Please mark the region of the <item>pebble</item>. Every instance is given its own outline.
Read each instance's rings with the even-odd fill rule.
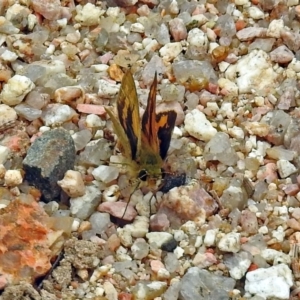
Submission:
[[[161,248],[163,251],[172,252],[175,250],[178,245],[177,241],[173,238],[170,240],[169,240],[166,242],[162,244]]]
[[[164,61],[169,62],[171,61],[179,55],[182,51],[182,46],[180,42],[172,42],[174,43],[169,43],[165,44],[162,48],[160,48],[159,52]]]
[[[219,230],[217,229],[208,229],[206,232],[204,239],[204,245],[208,247],[215,246],[216,238],[216,236]]]
[[[217,131],[211,124],[203,113],[197,109],[195,109],[186,115],[184,122],[185,127],[185,129],[190,135],[200,140],[206,141],[206,142],[210,140],[217,132]]]
[[[78,171],[68,170],[65,174],[63,179],[59,181],[58,180],[58,185],[62,188],[65,193],[72,198],[80,197],[84,195],[85,193],[85,186],[83,181],[82,176]]]
[[[265,37],[267,31],[265,28],[255,27],[249,27],[239,30],[236,35],[239,40],[242,41],[247,41],[255,39],[253,38]]]
[[[289,267],[285,264],[279,264],[279,265],[268,267],[270,268],[260,268],[256,270],[246,273],[245,291],[252,295],[263,297],[265,299],[271,298],[282,299],[289,299],[290,295],[290,289],[293,284],[292,273]]]
[[[131,250],[133,254],[135,259],[141,260],[147,256],[149,252],[149,246],[147,242],[143,238],[139,238],[135,240],[131,247]]]
[[[187,30],[183,20],[179,18],[175,18],[171,20],[170,19],[169,26],[170,32],[176,43],[187,38]],[[169,38],[169,35],[167,31],[167,35]]]
[[[197,47],[198,51],[207,51],[208,49],[208,39],[206,35],[203,31],[198,28],[194,28],[188,32],[187,41],[190,45],[191,46]]]
[[[118,91],[119,93],[119,88],[116,84],[109,82],[106,80],[101,79],[101,80],[98,81],[98,85],[99,87],[98,92],[98,96],[101,97],[108,98],[112,98],[117,95]]]
[[[212,160],[218,160],[222,163],[229,166],[235,165],[238,160],[237,154],[231,146],[230,141],[228,134],[221,132],[217,132],[210,140],[206,145],[205,147],[204,156],[207,161]]]
[[[118,300],[118,293],[114,286],[111,282],[107,281],[106,280],[103,284],[103,287],[107,300]]]
[[[131,221],[137,216],[137,212],[134,208],[129,202],[128,206],[127,204],[128,203],[119,201],[120,202],[105,202],[101,203],[98,207],[98,211],[106,212],[115,217],[120,218],[127,221]]]
[[[296,167],[291,163],[287,160],[281,159],[279,160],[278,160],[276,164],[278,169],[279,174],[281,178],[286,178],[297,171]]]
[[[281,34],[281,32],[284,28],[284,21],[281,19],[276,19],[271,21],[267,30],[267,36],[269,37],[280,38]]]
[[[272,263],[273,265],[277,265],[282,263],[285,264],[290,265],[291,263],[291,258],[289,255],[277,250],[273,249],[263,249],[260,254],[268,263]]]
[[[136,216],[135,220],[134,220],[133,224],[129,224],[124,227],[128,230],[130,230],[129,231],[132,236],[132,237],[139,238],[145,237],[149,230],[149,220],[147,217],[143,216]]]
[[[130,31],[140,33],[144,33],[145,29],[143,25],[140,23],[133,23],[132,25],[131,23],[130,30]]]
[[[158,43],[162,45],[166,45],[166,44],[170,43],[170,39],[168,27],[163,23],[162,23],[158,29],[156,35],[156,39]],[[175,41],[180,41],[178,40],[177,40],[174,38]],[[170,24],[172,21],[171,19]],[[170,30],[171,32],[171,27]]]
[[[80,86],[68,86],[66,87],[62,87],[55,90],[54,97],[55,102],[60,103],[67,104],[65,103],[70,103],[73,101],[83,102],[85,96],[84,91]]]
[[[223,236],[220,240],[217,245],[220,250],[226,252],[231,252],[235,253],[239,251],[241,246],[240,241],[240,237],[241,239],[240,233],[231,232]]]
[[[261,95],[268,91],[268,87],[275,85],[276,79],[278,75],[274,71],[270,60],[268,54],[261,50],[255,50],[244,56],[234,65],[231,65],[225,72],[227,78],[231,78],[231,72],[233,76],[239,75],[235,80],[238,87],[240,93],[251,93],[253,90],[262,92]]]
[[[32,121],[37,119],[41,117],[42,113],[42,110],[38,109],[36,109],[33,107],[25,103],[21,103],[17,105],[14,108],[18,115],[24,118],[29,121]]]
[[[68,132],[64,129],[59,128],[44,132],[40,137],[35,140],[28,150],[25,158],[23,161],[23,167],[25,171],[25,178],[29,184],[35,186],[42,192],[43,198],[46,202],[52,201],[60,195],[61,189],[56,182],[62,179],[66,171],[74,168],[75,158],[75,149],[73,140]]]
[[[79,22],[82,26],[94,26],[98,25],[100,21],[100,17],[104,12],[101,8],[91,3],[88,3],[83,6],[82,5],[78,5],[76,6],[76,10],[75,21]]]
[[[11,62],[15,61],[18,57],[19,56],[15,53],[11,51],[7,50],[6,50],[1,54],[0,58],[1,57],[4,61]]]
[[[167,282],[157,281],[154,280],[150,282],[144,281],[137,282],[137,284],[132,288],[132,292],[134,299],[140,300],[145,299],[153,299],[157,297],[159,297],[165,292],[167,288]]]
[[[88,114],[93,114],[102,116],[102,115],[106,114],[106,112],[103,106],[96,105],[90,104],[77,104],[76,109],[80,112]]]
[[[40,14],[45,18],[49,20],[58,20],[61,12],[61,8],[62,8],[60,4],[61,4],[59,0],[50,0],[52,1],[44,0],[41,1],[37,0],[33,0],[32,2],[32,6],[35,12],[39,13]]]
[[[251,18],[255,20],[263,19],[264,17],[264,12],[262,10],[255,6],[250,6],[252,7],[249,7],[248,11]]]
[[[190,267],[181,280],[181,287],[179,293],[179,299],[186,300],[192,300],[199,299],[197,300],[218,299],[228,299],[228,292],[234,288],[235,284],[235,280],[221,275],[216,275],[206,270],[197,268],[199,267]]]
[[[285,64],[290,62],[294,59],[294,55],[292,51],[288,49],[285,45],[282,45],[270,52],[270,57],[272,61],[282,64]]]
[[[167,232],[150,232],[146,234],[146,238],[148,239],[148,243],[150,244],[155,243],[159,249],[162,245],[167,242],[173,238],[172,234],[171,234]]]
[[[5,184],[9,187],[12,187],[20,185],[23,181],[23,177],[20,170],[7,170],[5,173],[4,180]]]
[[[159,213],[161,214],[155,214],[150,220],[150,225],[151,231],[166,231],[170,226],[170,222],[168,219],[167,215],[163,213]]]
[[[9,106],[13,106],[18,104],[22,102],[22,101],[29,92],[34,89],[35,85],[30,79],[24,76],[19,75],[15,75],[11,78],[10,78],[4,86],[0,95],[0,98],[3,103],[8,105]]]
[[[74,117],[76,116],[76,111],[69,106],[64,104],[59,104],[53,103],[55,104],[49,104],[42,112],[41,118],[46,126],[56,126],[64,123],[70,120]]]
[[[113,181],[118,178],[119,174],[119,170],[117,167],[111,166],[101,165],[93,170],[92,173],[92,174],[96,180],[101,181],[107,184]]]
[[[232,254],[226,254],[224,257],[224,263],[229,270],[230,276],[234,279],[238,280],[242,278],[246,273],[251,264],[251,256],[248,252],[242,251],[237,253],[230,255]]]
[[[0,104],[0,130],[2,126],[3,127],[4,127],[14,123],[15,122],[17,118],[17,114],[15,110],[11,107],[5,104]]]
[[[270,130],[270,126],[267,124],[260,122],[244,122],[245,128],[250,134],[260,136],[258,137],[263,137],[267,136]]]
[[[91,230],[96,234],[102,234],[108,227],[110,223],[110,218],[109,214],[105,213],[95,212],[90,216],[89,221],[91,225]]]
[[[85,194],[83,196],[79,197],[71,198],[70,201],[70,210],[72,215],[82,220],[84,220],[92,214],[95,210],[95,209],[99,204],[101,200],[101,193],[97,187],[92,185],[88,186],[86,186]]]
[[[119,198],[120,193],[120,189],[118,185],[111,185],[103,191],[102,200],[104,202],[116,202]]]
[[[83,129],[73,134],[72,136],[75,146],[76,151],[83,150],[91,139],[92,139],[92,135],[91,131],[87,129]]]
[[[217,264],[217,259],[214,254],[207,252],[209,253],[200,253],[198,252],[194,257],[193,262],[192,260],[193,265],[198,267],[202,269],[206,268],[212,265]]]

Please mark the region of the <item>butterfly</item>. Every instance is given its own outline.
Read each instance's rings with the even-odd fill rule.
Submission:
[[[154,190],[160,182],[163,176],[163,164],[166,157],[170,145],[171,137],[175,124],[177,113],[173,110],[156,113],[157,76],[155,72],[153,83],[151,85],[146,108],[142,118],[140,118],[139,105],[135,84],[131,71],[129,69],[123,76],[116,106],[117,110],[117,116],[110,107],[104,107],[112,122],[114,130],[118,138],[119,149],[127,161],[133,177],[137,178],[139,182],[145,182],[150,189]]]

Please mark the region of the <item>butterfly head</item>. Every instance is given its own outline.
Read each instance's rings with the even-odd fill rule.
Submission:
[[[161,169],[156,167],[157,166],[151,166],[151,168],[146,169],[142,169],[139,171],[138,178],[141,182],[145,186],[151,190],[157,190],[160,185],[161,185],[162,181],[163,174]]]

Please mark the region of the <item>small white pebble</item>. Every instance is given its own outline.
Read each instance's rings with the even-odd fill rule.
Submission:
[[[208,229],[206,233],[204,239],[204,245],[208,247],[213,246],[215,245],[216,235],[218,233],[218,229]]]
[[[115,202],[119,199],[120,193],[120,189],[118,185],[112,185],[108,187],[107,187],[103,192],[102,196],[103,202]]]
[[[47,126],[42,126],[39,128],[39,132],[43,133],[50,130],[51,128]]]
[[[162,57],[164,61],[168,62],[172,60],[178,56],[181,52],[183,48],[180,42],[172,42],[174,43],[169,43],[163,46],[159,51],[159,52]]]
[[[95,295],[98,296],[103,296],[104,294],[104,289],[101,287],[96,287],[94,291]]]
[[[264,12],[261,10],[256,6],[251,6],[248,10],[248,12],[251,18],[255,20],[262,19],[264,18]]]
[[[278,169],[279,174],[281,178],[285,178],[289,176],[297,171],[296,167],[291,163],[289,161],[281,159],[282,160],[278,160],[276,164]]]
[[[275,206],[277,207],[274,207],[274,214],[279,215],[284,215],[288,214],[288,208],[285,206],[279,207]]]
[[[259,233],[262,234],[267,234],[268,232],[268,227],[266,226],[261,226],[258,230]]]
[[[182,257],[184,253],[184,249],[182,249],[182,248],[178,246],[174,251],[174,253],[178,259]]]
[[[15,61],[18,57],[19,56],[15,53],[11,51],[7,50],[5,50],[0,57],[5,61],[10,62],[11,62]]]
[[[7,170],[5,174],[4,179],[6,185],[11,187],[19,185],[23,182],[23,178],[21,172],[22,171],[16,170]]]
[[[187,239],[187,235],[185,234],[183,230],[174,230],[173,233],[174,239],[179,242],[185,239]]]
[[[218,243],[218,247],[221,251],[237,253],[240,249],[241,245],[240,240],[240,233],[231,232],[223,236]]]
[[[29,92],[34,89],[35,85],[28,77],[20,75],[14,75],[14,76],[10,78],[4,86],[0,95],[0,100],[1,98],[2,102],[10,106],[13,106],[21,103],[22,101]]]
[[[275,229],[272,233],[272,237],[276,238],[278,242],[283,242],[285,235],[284,231],[282,226],[279,226],[276,231]]]
[[[271,22],[267,30],[267,36],[269,37],[280,38],[281,32],[284,28],[284,21],[281,19],[276,19],[272,21]]]
[[[196,238],[195,245],[194,244],[195,248],[199,248],[203,243],[203,237],[198,235]]]
[[[56,21],[58,25],[62,28],[63,28],[67,25],[68,21],[67,18],[61,18],[63,19],[59,19]]]
[[[74,218],[72,225],[71,231],[73,232],[77,232],[78,229],[80,225],[81,221],[80,219],[76,218]]]
[[[145,29],[143,25],[140,23],[133,23],[132,25],[131,23],[130,30],[130,31],[140,33],[144,33]]]

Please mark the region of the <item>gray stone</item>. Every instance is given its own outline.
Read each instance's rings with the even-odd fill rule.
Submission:
[[[90,216],[95,210],[96,208],[99,204],[101,200],[101,193],[99,189],[95,186],[91,185],[92,186],[86,186],[86,191],[84,195],[80,197],[72,198],[70,201],[70,210],[72,215],[83,220]]]
[[[110,218],[109,214],[106,213],[94,212],[89,219],[90,223],[91,223],[92,229],[95,233],[100,234],[102,234],[108,227],[110,223]]]
[[[97,166],[102,165],[104,160],[105,161],[112,155],[112,151],[110,145],[107,141],[106,139],[99,139],[101,140],[93,141],[89,142],[85,148],[80,154],[79,158],[80,164],[84,164],[90,166]]]
[[[57,181],[62,179],[66,171],[74,168],[75,156],[75,146],[72,138],[68,131],[59,128],[45,132],[42,136],[36,139],[29,149],[27,155],[23,161],[23,166],[26,173],[25,178],[29,184],[34,186],[42,192],[42,197],[45,202],[49,202],[59,197],[61,190],[57,183]]]
[[[179,291],[181,287],[181,283],[179,281],[170,285],[165,293],[163,294],[162,299],[165,300],[176,300],[178,299]]]
[[[211,273],[206,270],[200,269],[197,267],[191,267],[188,271],[183,277],[181,281],[181,288],[179,294],[179,300],[224,300],[229,299],[229,292],[234,288],[235,284],[235,280],[224,276],[216,275]]]

